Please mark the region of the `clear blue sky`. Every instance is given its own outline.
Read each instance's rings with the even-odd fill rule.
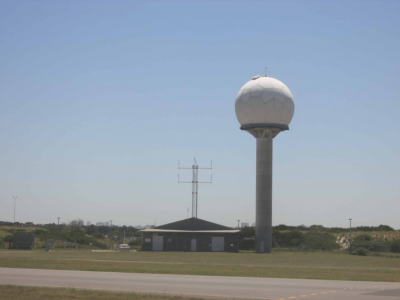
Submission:
[[[194,156],[203,167],[213,160],[214,169],[201,171],[200,180],[206,180],[213,174],[213,185],[202,184],[199,189],[199,218],[234,227],[238,219],[251,223],[255,221],[255,138],[239,129],[234,110],[236,93],[253,75],[264,75],[264,66],[268,66],[268,75],[284,82],[294,95],[296,107],[290,130],[280,134],[274,141],[274,179],[273,224],[347,226],[351,217],[355,226],[387,224],[400,230],[400,123],[399,119],[400,69],[400,1],[218,1],[2,1],[0,6],[0,220],[13,221],[13,196],[18,195],[16,221],[43,223],[81,219],[94,222],[113,220],[117,225],[160,224],[185,218],[187,207],[191,207],[191,184],[177,184],[177,161],[190,166]],[[191,172],[182,170],[181,179],[191,180]]]

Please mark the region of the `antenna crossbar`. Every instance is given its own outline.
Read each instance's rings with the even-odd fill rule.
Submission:
[[[198,184],[201,183],[212,183],[212,174],[211,177],[211,181],[209,182],[204,182],[198,181],[198,170],[201,169],[212,169],[212,160],[211,163],[211,167],[209,168],[199,168],[197,164],[195,157],[194,159],[194,163],[191,168],[187,167],[180,167],[180,162],[178,159],[178,169],[192,169],[192,181],[180,181],[179,178],[179,172],[178,175],[178,183],[192,183],[192,216],[193,218],[197,218],[198,204]]]

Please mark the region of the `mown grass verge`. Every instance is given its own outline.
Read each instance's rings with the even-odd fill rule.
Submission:
[[[72,255],[68,255],[68,260],[64,260],[56,255],[52,256],[53,252],[43,256],[36,257],[34,255],[0,255],[0,267],[40,269],[72,270],[117,272],[191,275],[226,276],[255,277],[313,279],[369,281],[400,282],[400,268],[398,268],[399,259],[372,257],[356,257],[348,255],[332,254],[284,254],[259,255],[237,254],[232,256],[228,253],[224,254],[178,253],[182,259],[175,258],[175,261],[167,260],[167,256],[176,257],[177,253],[159,253],[139,256],[126,254],[117,254],[113,256],[126,261],[106,261],[74,260]],[[90,257],[98,260],[101,256],[96,254]],[[159,261],[163,256],[165,261],[161,264],[155,262]],[[247,260],[239,260],[241,256],[250,258]],[[232,257],[236,257],[236,264],[231,261]],[[239,264],[247,261],[253,264]],[[141,259],[144,263],[136,262]],[[214,255],[214,259],[207,259]],[[231,262],[225,265],[224,262]],[[217,263],[215,258],[219,258]],[[388,262],[393,262],[389,266]]]
[[[164,300],[199,299],[201,298],[184,298],[177,296],[171,296],[155,294],[139,294],[131,293],[111,292],[87,290],[68,288],[59,288],[37,287],[18,286],[8,285],[0,285],[0,298],[6,300],[40,300],[47,299],[68,300],[72,299],[77,300],[147,300],[155,300],[159,299]]]

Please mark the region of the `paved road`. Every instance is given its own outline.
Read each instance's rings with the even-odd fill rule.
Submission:
[[[299,299],[331,300],[332,299],[361,300],[400,299],[400,283],[365,282],[320,280],[292,279],[261,278],[214,276],[199,276],[151,274],[76,271],[5,268],[0,268],[0,284],[58,287],[69,287],[100,290],[147,293],[157,293],[169,295],[175,295],[190,296],[202,298],[225,299],[278,299],[282,300]]]

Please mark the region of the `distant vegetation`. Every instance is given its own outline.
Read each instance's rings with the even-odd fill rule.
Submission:
[[[124,229],[126,238],[132,237],[136,234],[137,236],[137,229],[130,226],[113,226],[112,228],[109,226],[96,226],[92,225],[88,226],[84,226],[83,222],[79,220],[73,220],[66,225],[64,224],[56,225],[58,224],[35,225],[29,221],[26,227],[25,225],[19,223],[15,226],[10,227],[7,222],[0,222],[0,249],[5,248],[12,248],[13,234],[15,232],[25,233],[26,232],[33,233],[35,237],[35,248],[40,247],[44,247],[46,240],[51,239],[60,241],[54,245],[57,246],[70,248],[71,247],[88,247],[104,249],[110,247],[110,236],[113,235],[113,243],[118,243],[123,242],[124,233]],[[68,241],[68,246],[64,244]],[[108,240],[106,243],[106,235]]]
[[[349,228],[327,228],[321,225],[313,225],[309,227],[301,226],[289,226],[281,224],[273,227],[273,248],[277,249],[321,251],[337,251],[341,249],[343,251],[350,246]],[[352,240],[353,247],[365,249],[367,253],[370,251],[384,251],[396,253],[400,253],[400,241],[395,240],[396,237],[388,238],[388,233],[393,232],[394,237],[398,235],[391,226],[384,225],[378,226],[361,226],[352,228],[353,235]],[[245,250],[255,250],[255,227],[246,227],[241,229],[244,232],[242,241],[241,239],[240,249]],[[382,242],[380,239],[380,231],[385,232],[382,236]]]
[[[110,236],[113,236],[113,243],[123,243],[124,231],[125,230],[126,243],[135,248],[140,248],[142,244],[141,239],[132,240],[133,237],[141,235],[136,228],[129,226],[112,226],[94,226],[96,225],[85,226],[80,220],[73,220],[66,225],[62,224],[58,225],[54,223],[42,225],[33,224],[32,222],[22,223],[0,222],[0,249],[12,247],[13,232],[33,232],[35,236],[35,247],[44,247],[46,239],[60,240],[55,245],[60,244],[60,247],[97,248],[104,249],[110,247]],[[349,228],[328,228],[321,225],[313,225],[309,227],[301,226],[289,226],[281,224],[273,227],[273,249],[292,250],[321,251],[348,251],[350,245]],[[361,226],[352,228],[352,249],[363,248],[371,252],[382,251],[396,253],[400,253],[400,232],[387,225],[381,225],[377,226]],[[240,243],[240,250],[255,250],[255,227],[246,227],[241,229],[243,233]],[[65,246],[64,242],[68,242],[69,246]]]
[[[281,224],[282,225],[274,226],[273,229],[281,231],[293,230],[308,231],[326,232],[331,233],[335,233],[348,232],[351,230],[348,228],[335,227],[329,228],[325,227],[321,225],[312,225],[308,227],[302,226],[289,226]],[[380,225],[378,226],[362,226],[354,227],[353,226],[352,231],[367,232],[376,231],[380,231],[382,228],[382,231],[393,231],[395,230],[391,227],[387,225]]]

